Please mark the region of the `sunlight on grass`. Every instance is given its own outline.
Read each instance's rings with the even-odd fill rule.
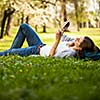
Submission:
[[[88,37],[92,38],[96,45],[100,47],[100,41],[99,43],[100,39],[100,29],[98,28],[84,28],[86,29],[81,29],[80,32],[68,32],[64,33],[67,34],[67,35],[72,37],[81,36],[90,36]],[[56,29],[53,29],[47,28],[47,33],[41,33],[41,29],[38,33],[38,34],[42,41],[46,44],[52,45],[52,44],[55,39],[55,35]],[[5,50],[10,48],[13,40],[15,36],[17,33],[18,27],[12,27],[11,32],[12,33],[12,37],[4,36],[4,40],[2,41],[0,41],[0,51]],[[24,42],[23,47],[27,47],[28,46],[25,40],[25,44]]]

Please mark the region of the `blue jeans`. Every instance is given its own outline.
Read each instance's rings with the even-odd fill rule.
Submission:
[[[21,24],[16,36],[12,44],[11,48],[5,51],[1,52],[0,51],[0,56],[3,56],[16,54],[22,56],[28,56],[34,54],[36,55],[40,53],[39,52],[38,46],[41,46],[39,45],[43,46],[44,44],[43,43],[38,36],[34,30],[27,24]],[[30,47],[22,48],[21,48],[25,40],[26,39],[29,46]]]

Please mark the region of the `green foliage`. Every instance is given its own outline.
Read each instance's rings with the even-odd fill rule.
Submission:
[[[25,57],[20,57],[16,55],[12,56],[0,57],[0,100],[41,100],[41,98],[44,100],[100,100],[100,94],[99,96],[100,90],[100,60],[96,61],[90,61],[78,60],[74,58],[69,58],[63,59],[57,58],[53,58],[45,57],[47,58],[41,57],[31,57],[33,56]]]

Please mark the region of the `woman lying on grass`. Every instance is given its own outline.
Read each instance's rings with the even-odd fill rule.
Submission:
[[[40,39],[36,33],[30,26],[26,24],[22,24],[19,29],[15,38],[10,49],[6,50],[7,51],[0,52],[0,56],[3,56],[16,54],[21,56],[38,55],[44,56],[57,57],[62,57],[60,58],[69,57],[73,57],[86,58],[90,58],[91,56],[91,55],[95,54],[99,51],[100,51],[99,49],[90,38],[86,36],[86,37],[72,38],[65,36],[67,37],[64,37],[63,32],[68,28],[69,24],[69,22],[65,22],[67,23],[62,27],[62,29],[57,32],[56,33],[55,41],[53,45],[54,46],[49,46],[43,43]],[[29,46],[30,47],[25,48],[21,48],[25,40],[26,39]],[[62,42],[59,41],[62,39]]]

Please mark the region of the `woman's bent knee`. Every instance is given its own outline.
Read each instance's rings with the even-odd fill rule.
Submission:
[[[25,23],[24,23],[20,25],[20,27],[25,28],[29,27],[29,25]]]

